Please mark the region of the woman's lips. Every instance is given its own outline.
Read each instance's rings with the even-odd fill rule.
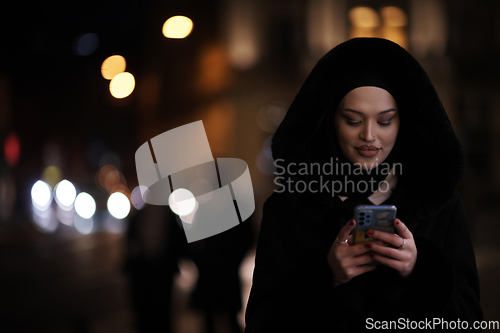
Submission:
[[[356,147],[356,148],[359,154],[366,157],[371,157],[376,156],[379,152],[380,150],[381,149],[374,146],[370,146],[365,145],[358,147]]]

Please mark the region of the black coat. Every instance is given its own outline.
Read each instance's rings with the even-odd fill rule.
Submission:
[[[325,161],[329,151],[326,142],[324,118],[331,105],[332,96],[343,79],[366,66],[382,71],[399,84],[401,95],[398,101],[401,123],[398,139],[404,143],[402,161],[403,169],[392,195],[383,204],[396,204],[398,218],[404,222],[413,234],[418,252],[416,265],[410,279],[403,279],[392,269],[382,266],[371,272],[363,274],[335,288],[326,256],[339,230],[353,216],[354,200],[343,201],[326,190],[318,193],[291,191],[275,193],[265,202],[257,250],[253,284],[246,312],[246,332],[356,332],[386,324],[392,320],[401,325],[423,325],[434,320],[466,320],[470,328],[475,320],[483,320],[483,315],[479,303],[479,285],[474,253],[470,238],[462,199],[457,189],[464,172],[464,159],[462,148],[434,89],[424,70],[405,50],[388,40],[361,38],[350,40],[336,47],[320,60],[307,79],[273,138],[272,148],[274,160],[281,159],[281,165],[292,163]],[[307,182],[316,179],[314,175],[287,174],[288,179]],[[435,329],[447,327],[436,323]]]

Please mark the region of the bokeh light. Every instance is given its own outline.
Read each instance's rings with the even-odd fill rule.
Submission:
[[[57,228],[59,224],[56,217],[53,207],[49,207],[49,208],[43,211],[39,210],[35,207],[33,207],[33,221],[36,228],[40,231],[46,233],[53,233]]]
[[[107,177],[109,173],[116,171],[117,171],[115,167],[112,165],[109,164],[102,166],[99,170],[97,174],[97,182],[103,190],[107,190],[106,188],[106,184],[105,182]]]
[[[199,271],[193,261],[185,259],[180,259],[178,263],[180,273],[175,277],[175,285],[177,286],[187,294],[191,292],[196,285],[197,280],[199,275]]]
[[[70,181],[66,180],[63,180],[57,184],[55,188],[55,197],[56,201],[60,207],[66,210],[72,209],[76,196],[76,190],[74,185]]]
[[[45,210],[49,207],[52,200],[53,199],[52,194],[52,190],[50,186],[46,183],[40,180],[38,180],[33,186],[31,192],[32,201],[35,208],[41,211]]]
[[[271,104],[265,106],[260,109],[257,115],[256,121],[258,126],[264,131],[270,133],[274,133],[284,118],[287,112],[283,103],[276,101]]]
[[[96,50],[99,43],[99,39],[97,34],[93,33],[86,33],[79,36],[75,39],[74,48],[74,52],[76,55],[83,56],[87,56],[92,54]]]
[[[76,213],[85,219],[90,219],[94,214],[96,210],[96,203],[93,197],[89,194],[85,192],[80,192],[82,193],[79,193],[75,200],[75,207]]]
[[[220,43],[214,43],[214,44],[203,47],[198,57],[198,73],[195,85],[202,93],[212,94],[222,90],[231,82],[231,72],[229,64],[227,48]],[[229,101],[220,103],[219,101],[213,104],[229,104]]]
[[[373,9],[369,7],[354,7],[349,12],[349,17],[352,23],[355,27],[364,28],[372,28],[376,27],[380,25],[380,21],[378,13]]]
[[[196,200],[192,192],[186,189],[180,188],[175,190],[170,194],[168,202],[171,209],[174,213],[180,216],[184,216],[188,215],[193,212],[196,207]]]
[[[190,34],[193,28],[193,24],[192,20],[187,17],[183,16],[174,16],[166,20],[163,26],[162,31],[164,36],[168,38],[179,39],[185,38]]]
[[[390,27],[402,27],[407,25],[407,18],[405,12],[400,8],[393,6],[389,6],[382,8],[380,11],[383,21],[384,25],[386,25]]]
[[[380,37],[390,40],[398,44],[404,48],[407,48],[408,39],[406,29],[407,21],[407,17],[404,11],[400,8],[393,6],[387,6],[380,9],[380,13],[383,21],[383,25],[380,32]]]
[[[104,183],[104,189],[105,187],[108,191],[112,191],[120,182],[120,172],[117,170],[113,170],[109,172],[108,172],[105,178]]]
[[[130,95],[133,91],[135,87],[135,81],[134,77],[131,73],[127,72],[122,73],[118,74],[114,77],[112,79],[109,86],[110,91],[112,96],[118,99],[124,98]]]
[[[227,45],[228,58],[232,66],[239,70],[247,70],[253,67],[258,61],[261,56],[263,42],[259,27],[261,15],[259,13],[259,6],[256,2],[250,1],[229,1],[225,3],[225,13],[222,18],[221,22],[224,27],[224,32]]]
[[[125,58],[119,55],[114,55],[105,59],[102,64],[101,68],[101,72],[103,77],[108,80],[111,80],[117,75],[124,72],[126,67],[126,63]]]
[[[6,138],[4,144],[4,151],[5,159],[11,167],[15,166],[18,163],[20,155],[20,151],[21,149],[19,140],[18,136],[14,133],[10,133]]]
[[[63,224],[69,226],[73,226],[73,221],[76,214],[76,213],[73,207],[69,208],[58,205],[56,209],[56,215],[58,220]]]
[[[120,192],[112,193],[108,199],[107,204],[108,210],[112,216],[118,219],[122,219],[128,216],[130,209],[130,202],[126,195]]]
[[[127,183],[125,176],[112,165],[110,164],[106,164],[100,168],[96,175],[96,182],[102,190],[109,192],[114,192],[118,191],[122,192],[128,196],[130,196],[130,190],[126,187]]]

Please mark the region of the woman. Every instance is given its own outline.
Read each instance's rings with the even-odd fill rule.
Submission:
[[[479,301],[479,286],[475,259],[461,197],[457,189],[464,172],[464,158],[461,146],[438,97],[426,73],[410,54],[393,42],[376,38],[356,38],[340,44],[323,57],[311,72],[273,138],[272,149],[280,185],[265,203],[257,250],[253,284],[246,312],[246,332],[341,332],[380,328],[423,328],[444,329],[453,325],[473,325],[473,321],[483,319]],[[352,219],[355,206],[360,204],[381,205],[396,205],[398,218],[393,222],[397,235],[374,231],[371,235],[374,241],[363,244],[353,244],[350,234],[356,224]],[[380,265],[365,265],[374,260]]]

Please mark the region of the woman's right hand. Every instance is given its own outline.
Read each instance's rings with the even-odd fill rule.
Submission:
[[[376,269],[377,265],[363,265],[373,261],[369,254],[370,248],[366,247],[364,243],[353,245],[352,236],[349,235],[357,223],[352,219],[339,231],[337,238],[340,241],[334,241],[327,256],[328,262],[333,274],[334,285],[335,287],[346,282],[359,275]],[[348,241],[345,243],[340,243],[346,240]]]

